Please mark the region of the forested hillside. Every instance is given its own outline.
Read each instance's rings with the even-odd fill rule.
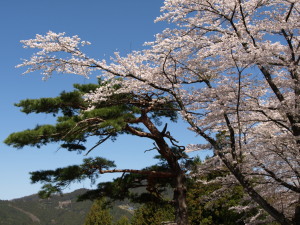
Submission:
[[[40,199],[37,194],[9,201],[0,201],[0,225],[33,225],[37,224],[44,225],[51,225],[55,224],[64,225],[82,225],[89,210],[92,205],[92,201],[77,202],[77,196],[85,192],[85,189],[79,189],[79,190],[60,196],[54,196],[49,199]],[[113,206],[111,213],[115,221],[123,215],[130,217],[131,213],[127,210],[126,203],[122,202],[116,202]]]

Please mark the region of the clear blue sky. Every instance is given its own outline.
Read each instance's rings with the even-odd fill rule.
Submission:
[[[35,34],[44,34],[50,30],[56,32],[65,32],[69,35],[78,35],[84,40],[90,41],[92,45],[87,47],[87,54],[99,59],[111,56],[115,50],[125,54],[132,50],[140,50],[144,42],[154,40],[154,35],[160,32],[168,25],[160,22],[155,24],[153,20],[160,15],[160,8],[163,4],[163,0],[46,0],[2,0],[0,4],[0,27],[1,31],[0,40],[1,107],[0,124],[1,129],[0,136],[0,199],[4,200],[16,198],[36,193],[41,188],[39,184],[30,184],[29,172],[44,169],[52,169],[69,165],[81,163],[84,156],[74,153],[58,150],[58,145],[51,145],[38,149],[29,147],[19,150],[6,146],[2,142],[10,133],[34,127],[37,124],[44,124],[53,121],[50,115],[27,115],[22,113],[13,104],[27,98],[54,97],[64,90],[72,90],[72,83],[87,83],[95,81],[95,77],[88,80],[82,77],[74,75],[63,75],[55,76],[47,81],[42,81],[40,73],[34,73],[24,76],[20,74],[26,69],[14,67],[20,63],[22,58],[28,58],[33,51],[21,48],[20,40],[34,38]],[[140,168],[150,165],[156,161],[150,160],[155,153],[143,151],[153,147],[150,141],[143,139],[134,139],[127,137],[122,137],[116,142],[106,144],[94,150],[90,156],[99,155],[115,161],[119,168]],[[196,142],[194,135],[186,131],[183,123],[171,126],[174,135],[183,145]],[[73,185],[67,192],[80,187],[90,188],[89,182]],[[111,175],[100,178],[104,181],[111,179]]]

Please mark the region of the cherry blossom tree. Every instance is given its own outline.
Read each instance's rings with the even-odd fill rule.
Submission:
[[[110,85],[115,85],[121,82],[123,88],[118,89],[118,93],[131,91],[136,95],[147,93],[154,93],[176,102],[181,111],[182,117],[188,122],[191,130],[201,137],[198,144],[189,145],[189,150],[213,149],[214,157],[205,164],[216,169],[225,165],[231,174],[224,178],[224,182],[239,182],[252,200],[269,214],[270,218],[282,224],[300,224],[300,148],[300,80],[299,76],[300,46],[299,30],[300,26],[300,0],[165,0],[161,15],[157,20],[173,23],[172,27],[157,35],[154,42],[146,43],[149,47],[142,51],[135,51],[123,57],[117,52],[112,63],[96,60],[85,55],[78,47],[91,43],[82,41],[76,36],[68,37],[63,33],[48,32],[45,36],[37,35],[35,39],[23,41],[24,47],[40,49],[34,56],[19,65],[29,67],[25,73],[41,70],[45,79],[55,72],[77,74],[89,77],[94,71],[101,70],[103,78],[111,80],[116,77],[123,77]],[[99,88],[94,92],[85,96],[91,102],[103,101],[112,94],[112,89],[106,86]],[[68,53],[69,57],[54,56],[60,52]],[[248,223],[258,222],[258,215]],[[200,168],[199,173],[206,172]],[[152,101],[162,101],[157,98]]]

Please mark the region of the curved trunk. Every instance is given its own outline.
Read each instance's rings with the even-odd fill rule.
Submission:
[[[185,173],[181,168],[178,162],[178,155],[174,152],[172,150],[167,143],[164,138],[166,137],[165,130],[161,132],[156,127],[151,121],[144,111],[141,118],[140,118],[143,123],[151,133],[151,138],[154,140],[158,147],[157,149],[161,156],[166,159],[171,170],[174,175],[174,180],[175,186],[173,199],[175,203],[175,223],[178,225],[188,225],[188,217],[186,199],[186,177]]]

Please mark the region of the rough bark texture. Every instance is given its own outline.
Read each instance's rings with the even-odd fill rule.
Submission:
[[[186,191],[187,193],[186,186],[186,177],[184,172],[180,171],[179,172],[176,177],[176,187],[174,191],[174,196],[176,215],[175,222],[179,225],[184,225],[188,224],[188,214],[186,200]]]
[[[151,121],[146,114],[143,114],[142,119],[143,123],[148,129],[153,136],[153,139],[158,146],[158,150],[162,157],[166,159],[171,170],[175,177],[175,185],[174,194],[173,198],[175,203],[175,222],[179,225],[188,225],[188,213],[186,201],[186,175],[180,166],[178,162],[178,155],[174,152],[172,150],[167,143],[164,138],[165,138],[164,132],[160,132]]]

